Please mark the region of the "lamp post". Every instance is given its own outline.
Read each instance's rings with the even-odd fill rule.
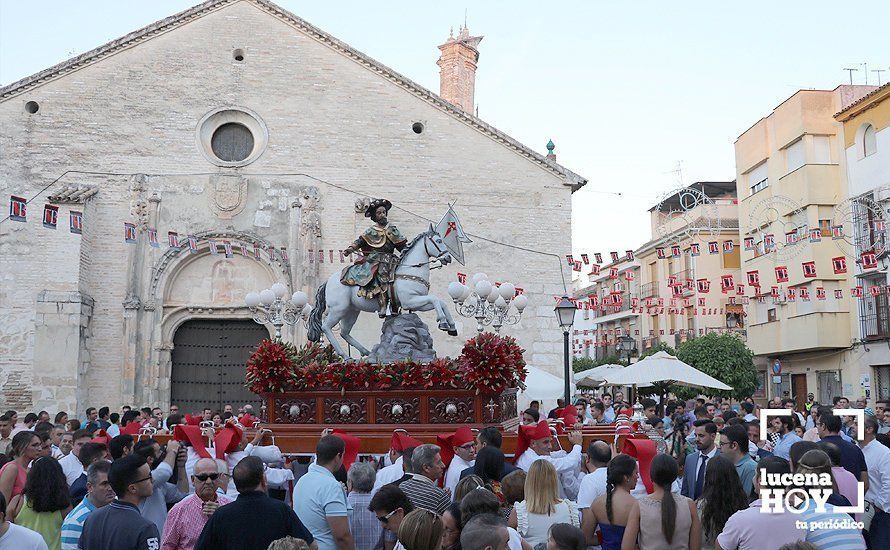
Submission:
[[[454,303],[457,313],[463,317],[471,317],[477,320],[477,332],[482,333],[485,326],[491,325],[497,334],[504,324],[515,325],[519,321],[524,310],[528,304],[528,298],[522,294],[517,295],[515,286],[511,283],[505,282],[497,286],[490,282],[486,274],[482,273],[475,273],[469,280],[469,286],[457,281],[449,283],[448,292]]]
[[[576,305],[564,294],[558,302],[554,309],[558,320],[559,326],[563,329],[564,343],[564,375],[565,379],[564,392],[564,401],[566,405],[571,404],[570,379],[570,362],[569,333],[573,325],[575,314],[577,310]]]
[[[245,303],[253,315],[253,320],[260,324],[272,324],[275,329],[275,339],[281,339],[281,329],[284,324],[293,326],[307,319],[312,307],[308,305],[308,296],[303,291],[296,291],[287,299],[288,288],[283,284],[279,282],[274,284],[270,288],[257,292],[250,292],[245,297]]]
[[[630,358],[632,354],[636,349],[636,342],[633,337],[625,335],[621,337],[618,343],[619,356],[625,356],[627,364],[630,364]],[[633,392],[631,396],[631,400],[634,404],[632,408],[634,412],[632,418],[633,421],[638,421],[643,418],[642,411],[642,406],[639,402],[636,385],[632,387]]]

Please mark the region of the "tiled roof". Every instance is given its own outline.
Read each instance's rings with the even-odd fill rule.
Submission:
[[[833,116],[838,119],[843,118],[844,113],[848,113],[864,103],[868,102],[874,97],[890,90],[890,83],[887,83],[870,92],[846,107]]]

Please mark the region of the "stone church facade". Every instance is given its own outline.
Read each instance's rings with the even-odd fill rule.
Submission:
[[[397,206],[389,217],[409,238],[439,220],[451,201],[473,243],[464,246],[467,263],[433,271],[432,292],[447,300],[446,285],[460,273],[486,272],[492,280],[508,280],[525,289],[531,302],[519,325],[504,329],[526,347],[528,364],[560,372],[562,336],[554,318],[552,296],[564,293],[561,255],[570,249],[571,194],[587,181],[472,116],[472,84],[479,38],[464,33],[440,46],[443,90],[453,89],[464,95],[442,98],[265,0],[212,0],[0,89],[0,188],[3,196],[29,197],[27,222],[0,222],[0,408],[82,411],[87,406],[183,403],[184,411],[216,391],[223,402],[241,398],[237,391],[222,391],[242,384],[244,351],[272,329],[253,324],[243,296],[279,282],[311,294],[340,264],[339,253],[368,225],[361,211],[369,197],[387,197]],[[458,338],[434,330],[438,354],[455,356],[476,322],[460,318]],[[380,320],[366,313],[352,334],[369,346],[379,338]],[[167,231],[199,237],[197,253],[167,246]],[[246,244],[248,256],[239,252],[210,254],[208,239]],[[46,203],[58,206],[58,228],[47,229],[40,220]],[[82,234],[69,232],[69,213],[82,212]],[[285,327],[284,338],[305,343],[304,329]],[[123,240],[126,222],[135,224],[135,244]],[[159,246],[151,246],[148,229],[157,229]],[[265,252],[286,247],[288,259]],[[552,254],[529,252],[506,245],[518,245]],[[421,315],[434,328],[432,313]]]

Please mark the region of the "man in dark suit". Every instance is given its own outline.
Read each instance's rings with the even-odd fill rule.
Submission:
[[[476,437],[478,450],[486,446],[491,446],[500,449],[502,444],[502,435],[496,427],[490,426],[481,430]],[[517,469],[512,463],[505,461],[501,474],[502,478],[511,472]],[[474,470],[473,466],[462,470],[459,479],[462,479],[473,474]]]
[[[699,419],[694,422],[694,430],[698,452],[686,456],[683,483],[681,489],[682,495],[696,500],[701,497],[704,486],[704,479],[708,461],[721,453],[716,445],[717,427],[710,419]]]

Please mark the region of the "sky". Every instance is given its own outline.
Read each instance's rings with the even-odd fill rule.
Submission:
[[[280,0],[276,3],[429,89],[438,92],[437,45],[466,21],[472,34],[483,34],[476,80],[476,97],[480,118],[543,154],[548,139],[554,140],[558,162],[590,180],[573,198],[573,252],[622,251],[638,246],[651,238],[647,211],[678,186],[698,181],[732,180],[735,176],[733,143],[740,134],[798,89],[831,89],[850,80],[843,67],[857,67],[854,83],[890,81],[890,58],[886,22],[890,20],[890,1],[866,0],[851,4],[820,0],[721,2],[689,0],[608,2],[600,0],[548,2],[525,0],[490,0],[465,3],[397,0],[316,2]],[[0,84],[8,84],[191,6],[198,1],[0,0]],[[889,70],[879,75],[873,69]]]

